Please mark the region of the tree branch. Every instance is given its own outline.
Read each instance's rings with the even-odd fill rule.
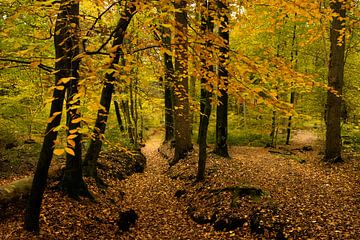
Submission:
[[[0,58],[0,61],[5,62],[18,63],[22,64],[26,64],[28,65],[33,63],[34,62],[28,61],[13,59]],[[47,66],[41,63],[40,63],[36,66],[43,70],[49,72],[53,72],[54,70],[54,68],[49,66]]]

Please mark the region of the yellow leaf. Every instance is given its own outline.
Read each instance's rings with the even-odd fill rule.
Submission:
[[[63,154],[64,153],[64,149],[54,149],[53,153],[56,155],[58,155],[58,156]]]
[[[58,86],[54,87],[54,89],[62,91],[62,89],[63,91],[65,87],[61,85],[62,86]]]
[[[70,132],[68,133],[72,134],[76,133],[78,130],[77,129],[73,129],[68,131]]]
[[[72,80],[73,79],[75,79],[75,77],[68,77],[66,78],[61,78],[58,83],[59,84],[63,84],[61,83],[65,84]]]
[[[75,147],[75,141],[70,139],[68,139],[67,142],[70,146]]]
[[[65,150],[67,153],[73,156],[75,156],[75,153],[73,149],[66,147]]]
[[[79,135],[74,134],[70,134],[72,135],[67,136],[67,139],[73,139],[77,137]]]
[[[77,123],[81,122],[82,118],[77,118],[75,119],[74,119],[70,122],[73,123]]]

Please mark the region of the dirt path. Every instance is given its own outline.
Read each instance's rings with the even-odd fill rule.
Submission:
[[[171,179],[165,174],[168,169],[168,162],[162,157],[161,157],[157,150],[161,142],[161,138],[157,136],[142,149],[147,158],[147,168],[143,174],[135,174],[124,181],[122,187],[125,194],[124,205],[128,208],[132,208],[138,213],[139,217],[136,225],[130,232],[123,235],[123,239],[212,239],[218,233],[214,233],[210,226],[198,225],[191,220],[186,213],[186,208],[175,198],[175,192],[181,187],[179,182]]]

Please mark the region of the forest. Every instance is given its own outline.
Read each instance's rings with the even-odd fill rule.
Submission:
[[[38,0],[0,0],[0,239],[261,239],[359,239],[360,231],[360,92],[360,6],[358,1],[341,0]]]

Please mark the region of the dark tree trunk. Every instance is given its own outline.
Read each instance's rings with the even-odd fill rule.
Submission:
[[[173,103],[174,95],[172,86],[174,74],[174,68],[172,58],[172,56],[168,54],[168,51],[171,51],[171,30],[165,27],[162,27],[162,40],[164,47],[166,50],[164,53],[164,64],[165,68],[164,85],[165,91],[164,95],[165,105],[165,136],[164,143],[171,142],[174,138],[174,118],[173,114],[174,110]]]
[[[175,40],[178,44],[175,49],[175,67],[176,79],[174,79],[174,105],[175,149],[175,153],[174,158],[170,165],[176,164],[179,160],[184,158],[193,148],[191,140],[191,128],[190,109],[188,93],[188,71],[187,34],[187,15],[186,8],[187,2],[183,0],[179,0],[174,3],[176,9],[175,16],[176,25]]]
[[[69,71],[72,78],[67,87],[66,106],[68,131],[67,132],[67,148],[73,150],[73,154],[66,153],[66,166],[61,184],[61,188],[71,197],[78,198],[78,195],[92,197],[82,177],[82,145],[81,141],[82,137],[79,131],[81,127],[80,101],[80,98],[74,98],[79,92],[78,90],[80,58],[75,58],[80,54],[79,43],[79,3],[74,2],[71,6],[67,20],[67,24],[71,29],[71,36],[62,40],[66,43],[67,53],[69,57],[68,66]]]
[[[213,66],[209,66],[205,58],[201,60],[204,70],[207,75],[201,79],[201,87],[200,110],[200,121],[198,137],[199,149],[198,169],[197,176],[197,181],[201,181],[205,179],[205,175],[207,154],[207,134],[210,116],[211,114],[211,92],[207,90],[206,85],[210,84],[208,80],[208,76],[213,76],[208,72],[214,72]],[[210,12],[210,4],[207,0],[203,4],[203,8],[201,28],[202,32],[206,37],[206,33],[211,33],[214,27],[211,16]],[[206,46],[204,51],[208,51],[211,46],[210,40],[206,40]],[[201,56],[211,56],[211,53],[205,54],[205,53]]]
[[[127,123],[127,127],[129,140],[131,144],[134,144],[134,129],[131,118],[130,113],[129,101],[127,100],[123,100],[122,103],[123,108],[124,112],[124,115]]]
[[[217,0],[217,5],[219,13],[219,19],[222,19],[221,24],[219,27],[219,35],[223,41],[223,46],[220,47],[221,57],[220,55],[219,74],[220,82],[218,86],[221,96],[217,97],[220,103],[217,107],[216,116],[216,144],[215,148],[214,153],[220,156],[229,157],[227,144],[228,126],[228,73],[227,69],[229,48],[229,32],[227,28],[229,24],[228,12],[228,8],[224,0]]]
[[[91,142],[85,157],[84,164],[84,170],[86,175],[92,177],[97,178],[97,172],[96,168],[97,160],[101,151],[103,134],[105,133],[106,126],[110,107],[111,103],[112,94],[114,90],[114,83],[116,79],[113,72],[105,74],[106,81],[103,87],[101,95],[100,103],[102,107],[98,111],[97,118],[95,123],[94,134],[94,138]],[[126,9],[122,13],[115,30],[114,39],[112,46],[117,48],[111,60],[111,64],[110,68],[115,70],[114,65],[119,64],[120,60],[122,57],[123,53],[121,48],[122,46],[126,30],[132,18],[136,11],[135,5],[133,1],[127,2]]]
[[[65,95],[65,81],[63,80],[73,76],[70,70],[72,62],[71,49],[72,40],[71,27],[68,19],[73,19],[78,10],[78,3],[75,1],[70,1],[62,0],[55,26],[55,31],[54,40],[56,59],[60,59],[55,64],[56,73],[55,74],[55,83],[56,87],[53,93],[53,99],[50,112],[50,121],[47,126],[36,170],[34,176],[31,190],[25,214],[24,228],[29,231],[38,232],[40,228],[39,225],[39,219],[42,199],[46,186],[49,167],[52,159],[55,142],[58,132],[52,130],[56,127],[60,125]]]
[[[125,131],[125,129],[122,121],[120,109],[119,104],[117,101],[114,101],[114,106],[118,122],[119,127],[121,132]]]
[[[292,120],[292,116],[290,115],[288,119],[287,133],[286,140],[286,145],[290,145],[291,130]],[[290,104],[293,105],[294,105],[295,101],[295,94],[296,94],[295,92],[291,92],[290,97]]]
[[[298,56],[298,52],[296,44],[296,31],[297,27],[296,22],[293,29],[292,46],[290,60],[294,65],[294,69],[297,69]],[[290,115],[288,119],[287,133],[286,140],[286,145],[289,145],[290,143],[291,131],[292,120],[292,116]],[[296,93],[293,90],[290,95],[290,103],[293,107],[294,106]]]
[[[132,133],[131,143],[133,143],[137,149],[138,145],[138,139],[137,130],[138,132],[137,125],[137,118],[136,113],[137,109],[136,98],[136,93],[134,93],[134,87],[136,92],[136,80],[135,83],[135,87],[133,86],[134,84],[132,80],[133,79],[131,79],[129,87],[130,91],[129,97],[130,97],[129,105],[131,121],[132,123],[131,127]],[[135,94],[135,98],[134,96]]]
[[[272,123],[270,136],[271,138],[271,144],[270,146],[274,148],[276,147],[277,143],[277,114],[276,110],[273,110],[272,115]]]
[[[341,35],[341,31],[345,28],[345,17],[346,15],[345,2],[339,0],[329,3],[333,12],[338,14],[339,16],[333,18],[331,25],[330,36],[331,47],[330,50],[330,57],[328,77],[328,85],[337,92],[328,91],[327,95],[326,128],[326,137],[325,156],[324,160],[330,162],[337,162],[342,161],[341,154],[342,143],[341,142],[341,109],[342,97],[341,97],[344,78],[344,67],[345,63],[344,59],[345,45],[345,34]]]

